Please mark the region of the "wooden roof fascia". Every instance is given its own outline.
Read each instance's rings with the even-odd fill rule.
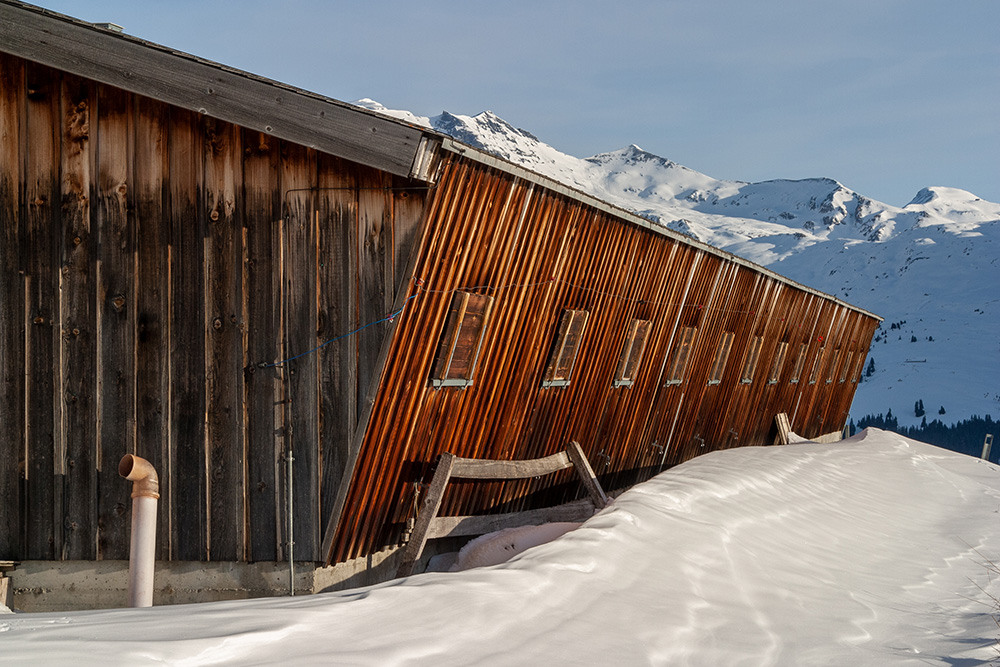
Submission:
[[[433,158],[437,142],[433,132],[355,106],[219,64],[50,11],[13,0],[0,0],[0,51],[270,135],[397,175],[427,181],[434,177]]]
[[[808,293],[813,294],[882,322],[883,318],[871,312],[846,302],[834,296],[794,281],[769,269],[692,237],[676,231],[596,198],[588,194],[501,158],[464,144],[450,137],[443,137],[441,146],[443,150],[458,154],[570,198],[629,223],[703,251]]]

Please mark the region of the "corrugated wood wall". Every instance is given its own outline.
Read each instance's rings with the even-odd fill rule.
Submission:
[[[408,181],[156,101],[0,54],[0,368],[0,559],[127,559],[131,485],[117,475],[117,463],[126,452],[146,457],[157,467],[161,480],[157,557],[184,560],[276,560],[285,555],[284,451],[294,449],[295,557],[320,560],[320,519],[330,513],[346,463],[346,453],[387,327],[378,324],[279,367],[260,366],[296,355],[387,314],[420,229],[426,192]]]
[[[859,370],[878,320],[800,289],[727,258],[617,220],[610,215],[490,167],[453,155],[446,164],[429,210],[428,231],[414,272],[413,298],[395,332],[376,401],[336,531],[328,535],[331,561],[343,561],[398,542],[441,451],[472,458],[529,459],[556,453],[570,440],[579,440],[606,488],[620,488],[701,453],[732,446],[771,444],[775,413],[788,412],[794,430],[809,437],[842,428],[856,386],[853,374],[845,381],[808,383],[808,371],[819,350],[850,349]],[[453,292],[460,288],[495,298],[471,388],[431,388],[430,372]],[[574,499],[581,492],[566,473],[548,479],[484,483],[454,482],[444,499],[442,514],[464,514],[515,510]],[[589,310],[589,319],[570,386],[542,388],[541,380],[564,308]],[[636,318],[652,321],[647,348],[632,387],[612,386],[630,322]],[[690,362],[682,383],[665,387],[664,368],[683,327],[699,328]],[[730,331],[734,341],[719,384],[707,383],[719,340]],[[763,338],[752,383],[741,383],[744,362],[754,336]],[[790,347],[778,383],[766,383],[772,357],[781,341]],[[807,343],[809,355],[805,377],[793,385],[790,375],[800,343]]]

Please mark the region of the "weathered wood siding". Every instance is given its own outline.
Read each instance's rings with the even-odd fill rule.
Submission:
[[[184,560],[283,560],[286,546],[285,452],[294,451],[295,556],[320,560],[321,520],[330,516],[347,461],[346,454],[388,325],[379,324],[280,366],[270,366],[386,316],[400,285],[409,286],[402,272],[420,230],[427,190],[413,182],[201,114],[0,53],[0,366],[0,559],[127,559],[131,484],[119,478],[116,463],[128,452],[150,459],[161,476],[157,557]]]
[[[469,458],[534,459],[558,452],[570,441],[579,441],[606,489],[618,489],[701,453],[732,446],[772,444],[775,413],[788,412],[794,431],[810,437],[842,428],[877,319],[837,301],[800,288],[734,258],[635,225],[529,180],[456,155],[449,156],[429,208],[426,234],[409,289],[412,296],[392,338],[378,394],[353,469],[325,539],[330,561],[343,561],[398,542],[432,476],[434,461],[442,451]],[[467,388],[431,387],[432,365],[455,289],[495,297],[472,384]],[[443,501],[443,515],[511,511],[571,500],[583,493],[567,474],[546,479],[452,485]],[[541,383],[563,309],[587,310],[589,316],[570,384],[563,387],[543,387]],[[630,325],[634,319],[650,320],[651,327],[641,364],[631,386],[614,387],[613,381]],[[665,385],[667,361],[683,327],[698,327],[686,373],[679,384]],[[733,342],[719,383],[708,383],[717,348],[728,331]],[[767,375],[780,342],[789,347],[777,382],[769,385]],[[741,382],[746,356],[759,336],[757,367],[749,383]],[[800,344],[807,348],[804,376],[795,384],[790,378]],[[809,383],[809,372],[821,350],[826,350],[816,383]],[[848,350],[853,368],[839,381]]]

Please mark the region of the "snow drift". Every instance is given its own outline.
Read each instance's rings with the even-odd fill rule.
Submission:
[[[0,661],[16,664],[115,664],[530,665],[534,664],[699,665],[984,665],[994,658],[999,630],[993,619],[1000,584],[990,580],[989,561],[1000,555],[1000,467],[873,429],[841,444],[732,449],[698,457],[624,493],[611,507],[555,541],[532,548],[505,564],[456,573],[424,574],[366,589],[324,595],[128,610],[2,616],[0,622]]]

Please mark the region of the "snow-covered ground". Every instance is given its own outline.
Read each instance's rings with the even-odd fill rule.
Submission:
[[[332,594],[132,610],[0,615],[0,663],[23,665],[214,665],[218,664],[433,665],[980,665],[998,658],[995,596],[1000,596],[1000,579],[992,563],[1000,557],[1000,467],[884,432],[871,430],[840,444],[731,449],[698,457],[624,493],[613,505],[577,529],[500,565],[454,573],[424,574],[374,587]]]

